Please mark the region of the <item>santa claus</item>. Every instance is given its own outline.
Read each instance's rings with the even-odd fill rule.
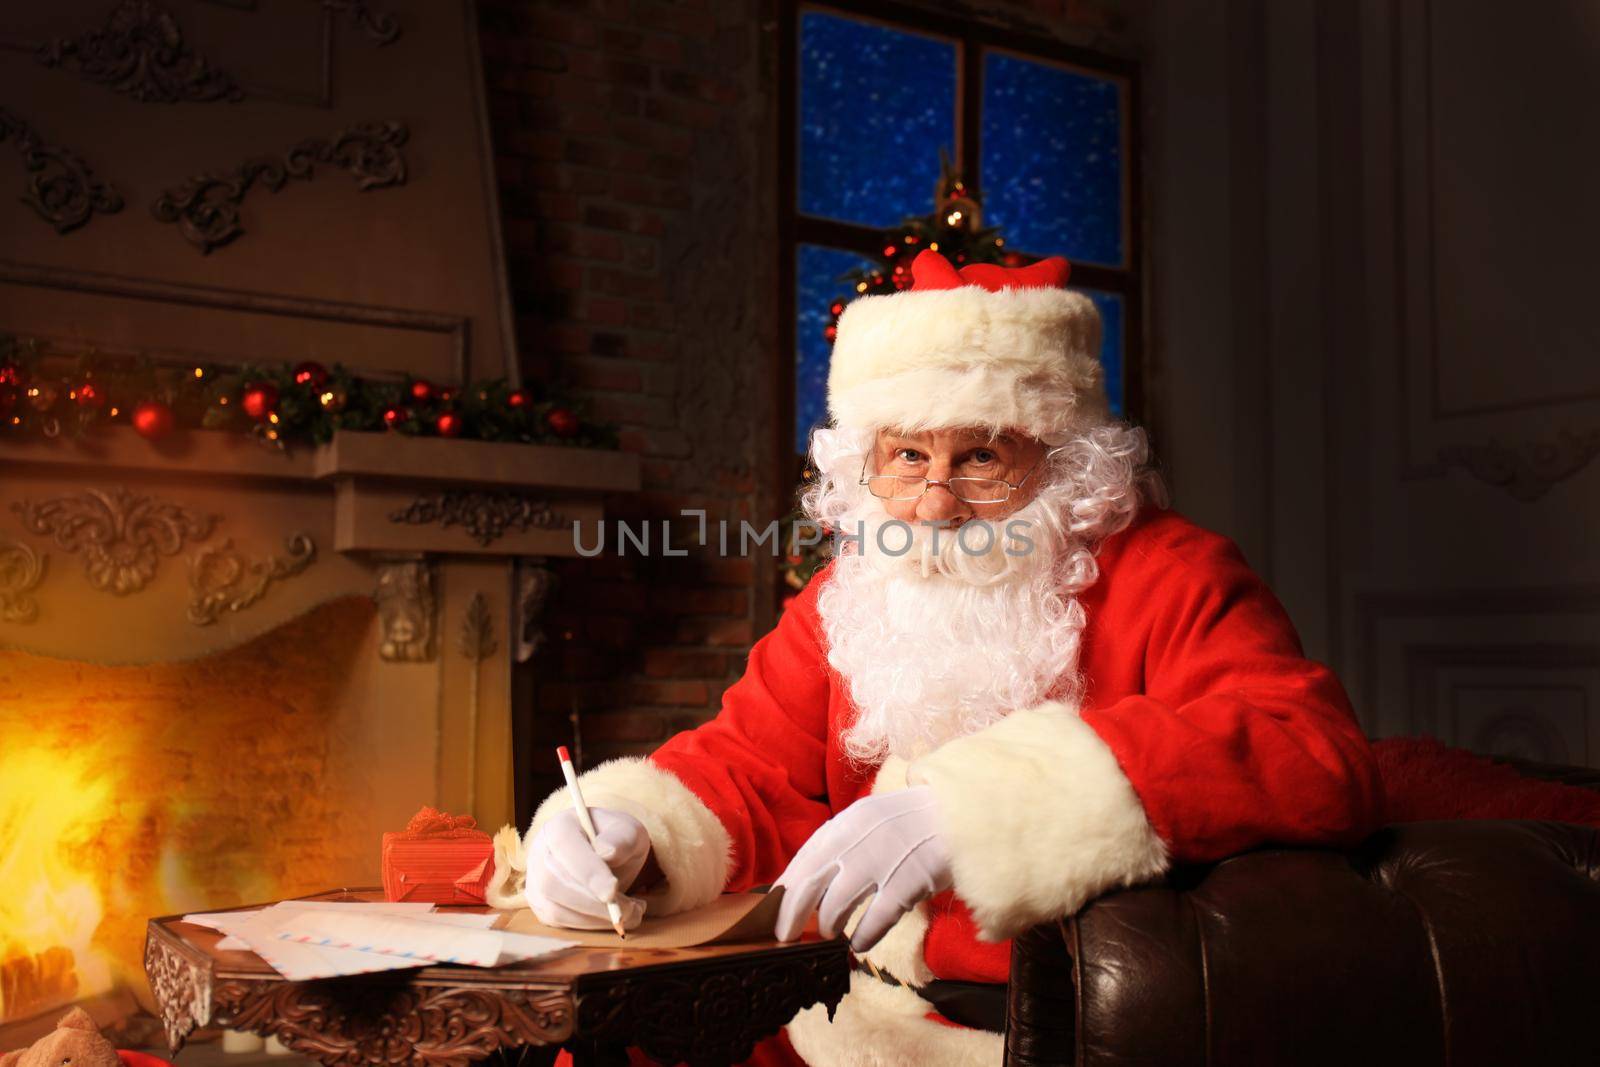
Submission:
[[[1089,299],[1063,288],[1069,268],[1060,258],[1013,270],[981,264],[958,271],[935,252],[921,254],[910,290],[854,301],[840,318],[828,385],[832,426],[813,435],[816,483],[803,502],[810,517],[842,534],[839,557],[810,583],[759,643],[714,721],[674,737],[648,758],[612,761],[585,774],[581,787],[600,834],[592,846],[560,793],[541,806],[525,839],[526,900],[544,922],[602,928],[613,900],[628,922],[699,906],[719,894],[773,881],[785,887],[776,935],[794,939],[814,911],[823,936],[846,932],[860,967],[834,1020],[813,1007],[757,1053],[762,1062],[881,1065],[999,1064],[999,1020],[1013,934],[1074,912],[1100,893],[1160,877],[1172,864],[1216,859],[1263,844],[1349,844],[1372,830],[1382,795],[1375,764],[1340,683],[1328,668],[1305,658],[1286,613],[1229,542],[1167,509],[1140,430],[1111,417],[1102,383],[1099,316]]]

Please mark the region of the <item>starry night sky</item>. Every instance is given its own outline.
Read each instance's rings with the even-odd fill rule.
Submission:
[[[815,11],[801,16],[798,207],[801,213],[883,228],[930,209],[939,174],[939,150],[955,148],[956,44]],[[1002,53],[986,55],[982,126],[982,186],[986,224],[1000,226],[1010,247],[1042,255],[1061,254],[1072,260],[1121,266],[1125,256],[1122,235],[1122,97],[1115,81]],[[865,262],[855,253],[802,243],[796,252],[796,451],[806,452],[811,429],[826,420],[826,381],[831,345],[823,336],[832,300],[852,294],[839,275]],[[1103,360],[1113,411],[1123,413],[1123,297],[1083,289],[1095,302],[1104,320]]]
[[[801,47],[799,209],[804,213],[880,227],[891,227],[907,215],[928,212],[939,176],[939,147],[955,148],[956,45],[948,42],[811,11],[801,17]]]

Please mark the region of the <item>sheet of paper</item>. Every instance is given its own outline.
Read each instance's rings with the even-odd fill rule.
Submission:
[[[537,936],[565,939],[589,946],[625,946],[631,948],[683,948],[716,943],[771,941],[782,890],[780,886],[766,893],[725,894],[700,908],[670,916],[655,918],[647,913],[640,926],[629,932],[625,942],[612,931],[573,930],[543,925],[526,908],[504,913],[499,929]]]
[[[434,916],[418,917],[372,914],[346,915],[317,912],[299,912],[284,917],[276,923],[277,936],[285,942],[326,951],[353,952],[385,958],[397,958],[423,965],[443,963],[493,967],[506,962],[538,958],[572,946],[571,939],[525,936],[459,924],[448,925],[426,920]],[[492,922],[496,916],[486,914],[477,918]]]
[[[310,910],[364,909],[372,913],[387,914],[401,914],[437,924],[482,929],[490,928],[498,918],[498,913],[484,913],[432,911],[433,905],[421,903],[301,902],[285,902],[286,906],[308,905]],[[185,915],[184,920],[222,932],[239,925],[263,909],[251,909],[247,911]],[[218,950],[233,951],[252,951],[251,945],[243,939],[228,932],[215,946]]]
[[[291,942],[281,937],[282,925],[295,915],[320,914],[345,919],[362,915],[400,916],[431,924],[437,929],[486,929],[497,919],[495,913],[438,912],[429,903],[381,902],[284,901],[263,909],[185,915],[185,920],[226,934],[218,948],[252,951],[285,976],[298,980],[425,966],[428,960],[363,953],[330,946]]]
[[[378,913],[417,915],[432,913],[434,905],[430,903],[384,902],[348,902],[297,900],[288,900],[271,906],[276,909],[330,910],[335,911],[353,909]],[[208,913],[196,913],[183,916],[182,921],[226,933],[231,925],[237,926],[263,910],[258,908]]]
[[[295,981],[427,966],[428,961],[385,956],[287,941],[282,938],[283,927],[298,917],[329,914],[315,909],[272,907],[253,913],[248,921],[228,931],[246,942],[253,951],[285,977]],[[340,916],[330,915],[336,921]]]

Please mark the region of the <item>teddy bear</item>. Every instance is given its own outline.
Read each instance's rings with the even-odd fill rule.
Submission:
[[[42,1037],[29,1048],[0,1054],[0,1067],[151,1067],[165,1062],[140,1053],[120,1052],[101,1033],[88,1013],[80,1007],[74,1007],[58,1023],[56,1029]]]

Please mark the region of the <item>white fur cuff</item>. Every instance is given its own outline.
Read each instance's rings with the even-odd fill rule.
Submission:
[[[580,776],[579,783],[587,805],[622,811],[641,821],[649,834],[655,858],[666,877],[665,885],[644,895],[651,915],[669,915],[706,904],[721,894],[731,870],[731,838],[715,814],[674,775],[642,758],[624,758],[606,762]],[[568,789],[562,787],[540,805],[524,840],[525,846],[549,818],[572,805]]]
[[[1110,889],[1151,879],[1167,870],[1167,848],[1150,824],[1136,793],[1105,742],[1069,706],[1054,701],[1011,715],[976,733],[951,741],[912,765],[908,780],[934,789],[952,861],[955,890],[970,908],[983,938],[1001,941],[1037,924],[1075,913],[1090,899]]]

